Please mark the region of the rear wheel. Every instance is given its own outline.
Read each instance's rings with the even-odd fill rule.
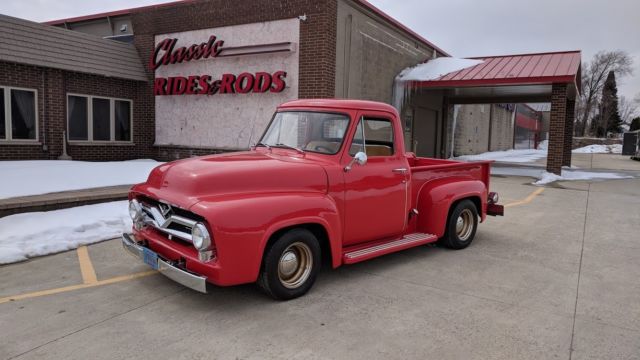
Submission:
[[[463,249],[470,245],[475,236],[478,224],[478,212],[474,203],[469,200],[463,200],[456,204],[449,216],[445,235],[442,240],[442,244],[447,247],[453,249]]]
[[[264,291],[275,299],[284,300],[292,299],[303,295],[310,289],[315,281],[320,265],[320,247],[317,239],[309,230],[299,228],[290,230],[279,236],[264,254],[262,269],[257,283]]]

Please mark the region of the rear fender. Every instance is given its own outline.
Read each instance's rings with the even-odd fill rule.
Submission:
[[[206,218],[213,232],[214,241],[224,278],[235,284],[253,282],[257,280],[264,251],[271,236],[279,230],[301,224],[319,224],[326,230],[334,268],[340,264],[341,256],[341,222],[335,204],[332,199],[325,194],[311,193],[288,194],[255,194],[228,199],[218,198],[200,201],[191,208],[193,212]]]
[[[419,212],[417,223],[417,230],[421,232],[433,234],[439,237],[444,236],[447,221],[450,209],[452,204],[459,200],[467,198],[477,198],[481,206],[478,210],[482,222],[485,219],[487,191],[485,184],[479,180],[458,180],[450,178],[444,178],[425,183],[418,194],[418,199],[417,208]]]

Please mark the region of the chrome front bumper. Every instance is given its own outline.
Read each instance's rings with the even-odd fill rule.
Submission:
[[[182,285],[192,289],[203,293],[207,293],[206,278],[190,273],[175,266],[159,258],[158,259],[158,271],[165,276]],[[125,250],[135,257],[142,261],[143,258],[143,246],[139,244],[131,238],[130,234],[122,234],[122,243]]]

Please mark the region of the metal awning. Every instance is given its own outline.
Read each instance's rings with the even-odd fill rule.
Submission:
[[[551,102],[552,84],[563,83],[568,85],[568,96],[574,100],[581,92],[581,55],[580,51],[557,52],[468,58],[484,61],[477,65],[449,73],[432,80],[411,82],[411,86],[416,88],[445,90],[445,94],[451,103],[485,103],[508,102],[512,103],[529,102]]]

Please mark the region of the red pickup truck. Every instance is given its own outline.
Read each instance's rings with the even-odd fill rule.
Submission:
[[[296,100],[279,106],[261,139],[250,151],[198,157],[163,164],[153,170],[145,183],[136,185],[131,189],[129,211],[134,223],[131,234],[123,234],[122,241],[126,250],[170,278],[197,291],[207,292],[207,283],[224,286],[255,282],[275,299],[291,299],[305,294],[313,284],[323,261],[335,267],[359,262],[412,247],[439,241],[446,247],[460,249],[467,247],[474,238],[479,221],[484,221],[487,215],[503,215],[497,194],[489,192],[490,162],[469,163],[418,157],[405,151],[402,126],[395,108],[382,103],[351,100]]]

